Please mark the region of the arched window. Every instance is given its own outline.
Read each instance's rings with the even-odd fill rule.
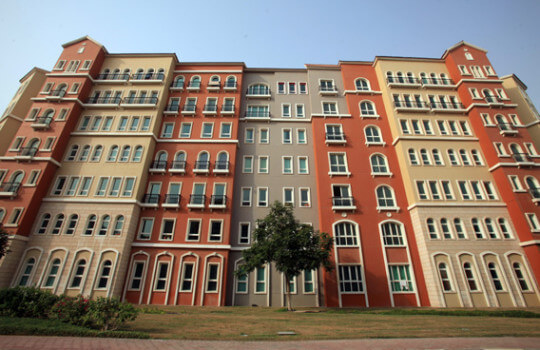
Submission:
[[[471,164],[469,157],[469,156],[466,150],[462,149],[460,149],[459,152],[461,160],[463,165],[468,166],[472,165]]]
[[[387,82],[390,83],[394,83],[394,77],[392,72],[388,71],[386,72]]]
[[[384,209],[395,208],[396,206],[393,190],[392,191],[391,187],[385,185],[381,185],[383,186],[379,186],[376,190],[377,202],[377,209]]]
[[[409,158],[411,165],[419,165],[419,163],[417,155],[415,150],[411,148],[408,151]]]
[[[121,234],[122,232],[123,227],[124,223],[124,216],[122,215],[118,215],[115,220],[114,226],[112,234],[113,236],[117,236]]]
[[[411,72],[407,72],[407,81],[409,84],[413,84],[417,81],[416,80],[413,73]]]
[[[127,69],[124,69],[122,77],[123,80],[128,80],[130,75],[130,71],[131,72],[129,68],[125,68]]]
[[[496,100],[495,96],[494,96],[492,91],[488,89],[483,89],[482,92],[484,96],[486,101],[489,103],[495,103],[496,101]]]
[[[360,115],[363,116],[376,116],[376,110],[374,104],[370,101],[364,101],[360,103]]]
[[[215,163],[215,169],[218,170],[228,170],[229,168],[228,153],[224,151],[218,153],[216,162]]]
[[[105,289],[107,288],[111,273],[112,266],[112,262],[109,260],[105,260],[102,265],[100,271],[100,275],[98,279],[97,288],[98,289]]]
[[[359,91],[370,91],[370,85],[368,80],[364,78],[357,78],[355,81],[356,90]]]
[[[437,76],[435,73],[430,73],[431,83],[431,84],[438,85],[438,81]]]
[[[63,83],[57,87],[57,89],[52,92],[52,96],[64,97],[66,93],[67,89],[67,84]]]
[[[61,264],[61,260],[57,258],[52,261],[52,262],[49,268],[49,270],[47,276],[45,280],[44,287],[50,288],[54,286],[59,270]]]
[[[103,146],[99,145],[98,145],[94,147],[94,150],[90,160],[93,162],[99,162],[103,151]]]
[[[530,289],[529,287],[521,266],[519,262],[514,262],[512,266],[517,279],[519,284],[522,291],[529,291]]]
[[[58,235],[61,231],[64,221],[65,217],[64,214],[58,214],[55,218],[54,224],[52,230],[51,229],[51,234],[56,235]]]
[[[428,84],[429,82],[429,81],[427,77],[426,73],[422,72],[420,74],[420,79],[421,77],[422,84]]]
[[[72,279],[69,287],[72,288],[79,288],[81,285],[82,279],[83,279],[87,263],[85,259],[80,259],[75,266],[75,270],[74,270]]]
[[[115,145],[111,147],[107,159],[108,162],[116,162],[118,154],[119,147]]]
[[[437,230],[437,228],[435,222],[433,218],[428,218],[426,221],[426,223],[429,235],[431,239],[438,239],[439,237]]]
[[[38,123],[41,124],[49,125],[51,122],[53,118],[55,112],[53,109],[49,109],[45,111],[42,117],[38,118]]]
[[[70,235],[74,233],[76,227],[78,222],[78,218],[79,218],[77,214],[72,214],[69,219],[65,234]]]
[[[132,155],[132,162],[140,162],[142,157],[143,147],[141,146],[136,146],[136,147]]]
[[[270,94],[269,87],[265,84],[251,84],[253,85],[249,86],[247,94],[250,95],[268,95]]]
[[[442,159],[442,157],[439,150],[437,149],[432,149],[432,154],[435,165],[444,165],[444,163]]]
[[[441,73],[440,75],[441,81],[443,85],[448,85],[450,84],[450,80],[448,78],[445,73]]]
[[[495,291],[503,291],[503,286],[500,279],[498,269],[495,264],[496,263],[491,262],[488,264],[488,268],[489,272]]]
[[[172,87],[175,88],[183,88],[184,86],[184,76],[177,76],[174,81]]]
[[[372,174],[388,174],[389,170],[386,158],[384,155],[379,154],[375,154],[370,157],[370,161],[372,170]]]
[[[30,282],[30,278],[32,274],[34,266],[35,266],[36,260],[32,257],[27,260],[22,271],[18,285],[21,286],[28,286]]]
[[[97,216],[93,214],[92,214],[88,216],[86,227],[84,233],[84,235],[92,235],[94,231],[97,219]]]
[[[211,76],[209,81],[209,85],[214,85],[212,86],[219,85],[220,81],[220,77],[218,75],[214,75],[212,76]]]
[[[455,150],[451,149],[448,149],[447,151],[450,162],[453,166],[461,165],[460,164],[456,154]]]
[[[401,72],[397,72],[396,74],[398,83],[404,83],[405,81],[403,75],[403,73]]]
[[[174,160],[172,164],[172,169],[179,170],[185,170],[186,160],[186,154],[184,151],[180,151],[176,153]]]
[[[482,158],[478,150],[474,149],[470,151],[472,152],[471,153],[474,164],[478,166],[482,166],[483,164]]]
[[[432,164],[427,150],[425,149],[421,149],[420,152],[420,156],[423,164],[426,165],[430,165]]]
[[[441,228],[443,236],[446,239],[451,239],[453,238],[452,235],[448,221],[446,218],[441,218],[440,221]]]
[[[337,246],[354,246],[358,245],[357,232],[355,224],[350,222],[341,222],[334,225],[334,235],[335,241]]]
[[[164,72],[166,71],[162,68],[159,68],[156,75],[156,79],[161,80],[163,80],[165,75]]]
[[[228,88],[236,88],[236,77],[234,76],[228,76],[226,82],[225,87]]]
[[[447,265],[443,262],[442,262],[438,264],[439,276],[440,274],[440,276],[443,289],[444,292],[452,291],[452,286],[448,272]]]
[[[366,144],[382,143],[382,139],[379,128],[371,125],[372,126],[367,126],[364,131],[365,132],[366,140]]]
[[[79,155],[78,161],[87,161],[90,153],[91,147],[90,145],[85,145],[82,149]]]
[[[193,76],[190,81],[190,83],[189,87],[192,88],[200,88],[201,82],[201,78],[198,76]]]
[[[159,151],[156,155],[155,159],[152,165],[151,166],[152,169],[166,169],[167,165],[167,163],[168,155],[166,151]]]
[[[111,78],[112,80],[116,80],[119,79],[120,74],[120,70],[119,68],[115,68],[113,72]]]
[[[144,70],[141,68],[137,69],[137,70],[134,76],[135,81],[136,80],[140,80],[143,79],[144,75]]]
[[[144,79],[147,80],[153,80],[155,78],[154,74],[154,70],[153,68],[149,68],[147,71]]]
[[[102,218],[100,227],[98,233],[98,235],[102,236],[107,234],[110,223],[110,216],[108,215],[104,215]]]
[[[199,154],[196,162],[195,169],[200,170],[208,170],[209,168],[209,156],[208,152],[204,151],[200,153]]]
[[[111,69],[108,68],[104,69],[102,75],[101,73],[101,78],[105,80],[112,79],[109,76],[110,70]]]
[[[496,123],[497,121],[498,126],[501,131],[510,131],[511,129],[510,125],[505,117],[499,114],[498,113],[495,117]]]
[[[37,231],[37,234],[45,234],[47,230],[51,218],[51,214],[47,213],[44,213],[42,216],[40,225]]]
[[[125,145],[122,150],[119,161],[122,162],[126,162],[130,159],[129,158],[131,151],[131,146],[127,145]]]
[[[509,145],[510,150],[515,161],[518,162],[523,162],[527,161],[527,155],[523,152],[522,148],[517,144],[513,143]]]
[[[404,241],[403,236],[401,228],[401,224],[394,222],[387,222],[381,225],[381,232],[385,246],[404,246]]]
[[[75,160],[79,149],[79,145],[75,144],[70,148],[70,149],[65,159],[67,161],[73,161]]]
[[[478,291],[478,289],[475,278],[472,266],[469,262],[464,262],[463,267],[464,273],[467,280],[468,286],[470,291]]]
[[[24,173],[21,171],[16,171],[10,178],[9,184],[6,188],[8,189],[5,191],[9,192],[16,193],[20,187],[21,184],[24,177]]]

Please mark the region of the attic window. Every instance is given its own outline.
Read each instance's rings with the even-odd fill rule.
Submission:
[[[85,48],[84,46],[83,46],[79,48],[78,53],[80,54],[84,52]]]
[[[469,52],[465,52],[465,56],[467,60],[474,60],[474,59],[471,53]]]

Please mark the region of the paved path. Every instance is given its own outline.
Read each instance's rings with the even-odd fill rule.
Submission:
[[[149,340],[97,338],[59,337],[25,336],[0,336],[0,349],[65,350],[69,349],[144,350],[190,350],[213,349],[226,350],[247,349],[251,350],[258,349],[297,350],[305,349],[314,350],[330,350],[371,349],[376,350],[393,349],[488,349],[492,350],[513,349],[540,349],[540,338],[515,338],[511,337],[491,338],[433,338],[411,339],[367,339],[345,340],[309,341],[241,342],[235,341],[195,341],[173,340]]]

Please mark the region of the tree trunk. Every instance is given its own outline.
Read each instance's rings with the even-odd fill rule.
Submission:
[[[293,307],[292,309],[290,290],[290,280],[289,276],[285,276],[286,280],[286,295],[287,311],[294,311]]]

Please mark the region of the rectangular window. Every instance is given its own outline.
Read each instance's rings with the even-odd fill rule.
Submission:
[[[231,138],[232,123],[221,123],[220,126],[220,138]]]
[[[26,185],[31,186],[35,186],[39,177],[41,171],[39,170],[32,170],[29,175],[27,180]],[[2,177],[4,177],[0,175],[0,182],[2,181]]]
[[[193,281],[194,267],[194,263],[187,263],[187,262],[183,264],[182,275],[180,291],[183,292],[191,292],[192,290]]]
[[[434,135],[433,128],[432,130],[431,122],[428,120],[423,120],[422,122],[426,135]]]
[[[203,123],[202,125],[201,138],[212,138],[213,134],[213,129],[214,123]]]
[[[284,156],[283,158],[282,156],[282,173],[285,174],[292,174],[293,172],[292,157],[288,156]]]
[[[307,294],[314,293],[315,289],[315,284],[314,280],[315,272],[314,270],[305,270],[304,272],[303,270],[304,290],[304,294]]]
[[[311,207],[310,193],[310,189],[308,188],[300,188],[299,191],[300,203],[300,207]]]
[[[460,190],[461,195],[463,200],[471,200],[472,198],[470,193],[469,188],[466,181],[458,181],[458,186]]]
[[[254,143],[254,129],[252,128],[246,128],[245,131],[244,143]]]
[[[296,83],[294,82],[289,82],[288,86],[288,90],[289,94],[296,94]]]
[[[159,262],[158,264],[156,278],[154,286],[154,291],[165,291],[167,287],[168,274],[169,266],[169,262]]]
[[[455,199],[451,188],[450,182],[448,181],[442,180],[441,183],[443,190],[444,195],[446,200],[453,200]]]
[[[513,189],[513,191],[522,191],[523,189],[523,187],[517,175],[509,175],[508,177]]]
[[[118,196],[120,191],[121,181],[122,183],[122,178],[118,177],[114,177],[111,182],[111,186],[109,192],[109,196]]]
[[[406,135],[411,134],[411,132],[409,128],[409,125],[407,120],[399,120],[400,123],[402,134]]]
[[[172,241],[174,234],[175,224],[176,220],[174,219],[163,219],[162,222],[159,239],[161,240]]]
[[[291,105],[289,104],[282,104],[282,117],[291,117]]]
[[[419,134],[423,134],[422,129],[418,120],[411,120],[412,127],[413,133],[418,135]]]
[[[267,207],[268,205],[268,188],[264,187],[264,188],[259,187],[261,188],[258,188],[258,197],[257,206],[262,207]]]
[[[479,181],[471,181],[471,186],[473,190],[474,196],[476,200],[485,200],[484,194],[481,188],[480,183]]]
[[[258,159],[258,172],[261,173],[267,173],[269,172],[268,163],[268,156],[259,156]]]
[[[217,242],[221,241],[222,237],[223,220],[210,220],[209,227],[209,236],[208,240],[213,242]]]
[[[160,138],[172,138],[174,126],[174,123],[165,123],[163,126]]]
[[[294,206],[294,189],[292,188],[283,188],[283,203],[286,205]]]
[[[409,270],[409,265],[390,265],[389,268],[391,284],[393,292],[409,292],[413,291],[413,286]]]
[[[23,210],[23,208],[14,208],[7,222],[6,226],[12,226],[17,225],[20,218],[22,214]]]
[[[306,130],[304,129],[297,129],[297,143],[300,144],[305,144],[307,143],[306,134]]]
[[[10,149],[10,150],[15,151],[21,150],[20,149],[25,138],[23,137],[16,137]]]
[[[253,156],[244,156],[243,159],[243,173],[253,173]]]
[[[251,187],[245,187],[241,189],[241,196],[242,194],[241,201],[241,206],[251,206],[251,197],[252,191]]]
[[[299,93],[302,94],[307,94],[307,83],[304,82],[300,82],[299,85]]]
[[[90,187],[93,179],[92,177],[83,177],[79,191],[77,195],[80,196],[87,196],[89,192]]]
[[[153,230],[154,218],[142,218],[141,221],[138,235],[138,239],[141,240],[148,240],[151,238],[152,230]]]
[[[101,177],[98,183],[98,186],[97,186],[95,195],[98,196],[104,196],[108,187],[109,179],[108,177]]]
[[[302,104],[296,104],[296,117],[299,118],[304,118],[305,116],[305,112],[304,105]]]
[[[219,264],[216,264],[212,263],[208,265],[208,271],[206,287],[206,292],[212,293],[213,292],[217,292],[218,290],[219,267]]]
[[[129,131],[137,131],[139,127],[140,121],[140,117],[136,116],[134,116],[133,118],[132,116],[131,123],[129,129]]]
[[[282,129],[282,143],[285,144],[292,144],[292,140],[291,129]]]
[[[485,192],[486,193],[489,200],[496,200],[498,199],[496,194],[495,191],[494,187],[490,181],[483,181],[483,184]]]
[[[298,173],[301,174],[307,174],[309,173],[308,166],[308,158],[306,157],[298,157]]]
[[[67,188],[65,194],[67,196],[74,196],[76,192],[80,179],[79,177],[71,177]]]
[[[261,129],[260,128],[259,137],[259,143],[264,144],[270,143],[269,142],[269,130],[265,128]]]
[[[523,143],[524,146],[529,154],[529,155],[533,156],[537,156],[538,154],[533,144],[531,143]]]
[[[200,236],[201,224],[201,220],[199,219],[188,219],[187,229],[186,240],[189,241],[199,241]]]
[[[535,213],[525,213],[526,217],[533,232],[540,232],[540,222],[538,219],[538,218]]]
[[[61,195],[62,193],[67,180],[67,177],[65,176],[59,176],[57,179],[55,184],[53,188],[52,195]]]
[[[439,131],[441,135],[448,135],[448,132],[446,127],[446,123],[444,121],[440,120],[438,121],[437,122],[437,126],[438,124]]]
[[[344,174],[348,173],[348,169],[346,157],[345,153],[329,153],[330,173],[333,174]]]
[[[141,128],[141,131],[148,131],[150,128],[151,121],[151,117],[145,117],[144,116],[143,121]]]
[[[419,199],[423,200],[427,200],[428,198],[425,186],[425,182],[423,181],[418,181],[416,182]]]
[[[38,108],[33,108],[30,112],[27,118],[27,120],[32,121],[36,120],[36,119],[38,116],[40,109]]]
[[[337,109],[337,104],[334,102],[323,102],[323,114],[330,115],[336,115],[338,114]]]
[[[124,116],[120,118],[120,121],[117,128],[118,131],[125,131],[127,127],[128,121],[128,117]]]
[[[359,293],[363,292],[362,274],[360,265],[340,265],[339,270],[340,292],[343,293]]]
[[[277,93],[280,94],[285,94],[285,83],[283,82],[278,82],[277,85],[278,86]]]
[[[189,123],[183,122],[182,124],[181,122],[180,133],[179,137],[182,138],[190,138],[191,136],[192,124],[190,121]]]
[[[135,178],[131,177],[127,178],[126,177],[124,184],[124,188],[122,192],[122,197],[130,197],[132,196],[135,180]]]
[[[239,225],[239,244],[249,244],[250,242],[250,223],[248,222],[241,222]]]
[[[142,284],[142,280],[145,266],[145,262],[137,261],[135,261],[133,265],[132,271],[131,282],[130,280],[129,290],[140,290]]]
[[[266,267],[261,267],[256,269],[255,274],[256,277],[255,282],[255,293],[266,293]]]
[[[436,181],[428,181],[428,183],[430,190],[431,198],[434,200],[438,200],[442,199],[440,194],[439,191],[438,182]]]

